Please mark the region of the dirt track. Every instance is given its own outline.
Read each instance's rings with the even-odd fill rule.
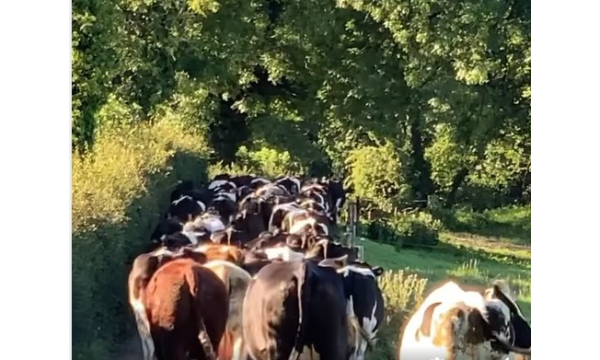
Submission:
[[[114,356],[114,360],[141,360],[142,358],[141,344],[139,339],[137,335],[123,343],[119,348],[115,357]]]

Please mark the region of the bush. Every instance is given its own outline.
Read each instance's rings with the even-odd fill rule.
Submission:
[[[365,222],[360,224],[361,235],[378,242],[387,243],[399,247],[426,246],[436,246],[439,242],[439,233],[443,228],[442,223],[427,212],[419,212],[408,214],[402,214],[388,219],[380,218],[370,221]]]
[[[299,162],[294,160],[288,151],[280,151],[267,147],[263,147],[258,150],[250,150],[245,146],[241,146],[236,154],[238,160],[234,163],[227,165],[219,162],[210,166],[209,174],[211,178],[218,174],[225,173],[234,175],[253,174],[266,177],[272,179],[282,175],[294,175],[299,176],[303,175],[306,171]]]
[[[368,146],[360,147],[352,151],[346,161],[347,168],[349,169],[349,175],[345,182],[346,188],[354,188],[354,195],[368,199],[377,204],[377,208],[386,212],[390,212],[396,207],[407,200],[410,195],[410,187],[407,183],[403,175],[405,172],[402,166],[404,154],[400,153],[398,149],[391,143],[387,143],[381,146]]]
[[[206,181],[206,148],[202,138],[179,123],[171,121],[158,121],[154,125],[108,124],[97,135],[94,147],[80,158],[73,154],[72,173],[72,293],[73,359],[108,359],[115,344],[133,329],[133,317],[127,303],[127,276],[131,262],[142,250],[160,216],[164,212],[172,188],[180,178]]]
[[[397,356],[397,348],[399,337],[399,330],[406,322],[410,314],[418,304],[422,302],[429,279],[419,277],[413,274],[409,274],[402,270],[397,271],[385,271],[383,275],[379,277],[378,281],[383,295],[385,306],[385,318],[384,323],[378,334],[379,339],[369,358],[374,359],[395,359]]]

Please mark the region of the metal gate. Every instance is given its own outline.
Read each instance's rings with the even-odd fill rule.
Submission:
[[[352,199],[347,202],[347,216],[345,236],[346,240],[346,245],[352,248],[357,248],[357,255],[359,260],[364,260],[364,246],[360,245],[357,243],[359,239],[358,234],[358,228],[360,212],[360,197],[355,197],[357,198]]]

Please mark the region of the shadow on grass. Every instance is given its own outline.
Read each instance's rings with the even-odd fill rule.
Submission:
[[[472,234],[494,238],[503,238],[512,243],[519,245],[531,245],[531,220],[529,207],[523,207],[521,208],[510,208],[490,210],[482,213],[478,213],[466,210],[440,210],[436,211],[436,217],[440,219],[448,230],[460,232],[467,232]]]

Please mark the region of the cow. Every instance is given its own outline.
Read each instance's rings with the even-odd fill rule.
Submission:
[[[345,256],[348,262],[352,263],[356,262],[358,255],[358,249],[348,247],[334,241],[328,237],[309,237],[309,242],[311,243],[308,250],[305,254],[306,258],[316,259],[341,258]]]
[[[276,178],[274,182],[274,183],[283,187],[291,194],[299,194],[301,187],[301,183],[302,183],[300,179],[292,176],[281,176],[277,178]]]
[[[215,352],[225,331],[228,313],[228,296],[226,287],[216,274],[192,259],[175,259],[160,267],[153,275],[143,293],[144,303],[155,348],[155,353],[158,360],[183,360],[187,358],[187,354],[196,359],[216,359]]]
[[[150,239],[152,243],[156,244],[160,244],[162,240],[163,236],[170,235],[178,232],[183,231],[183,225],[178,219],[172,218],[170,219],[164,219],[159,222],[151,235]]]
[[[200,201],[196,201],[190,195],[185,195],[180,198],[172,202],[170,206],[167,214],[167,218],[175,218],[182,222],[186,222],[191,220],[206,210],[206,205]]]
[[[212,260],[203,265],[212,270],[224,283],[229,295],[229,310],[226,333],[223,337],[219,347],[218,356],[220,360],[231,360],[246,359],[246,353],[242,327],[242,306],[246,290],[251,280],[250,274],[241,268],[228,261],[222,260]],[[233,345],[229,346],[229,339],[232,339]]]
[[[193,248],[193,251],[201,253],[205,256],[207,260],[211,261],[215,260],[219,260],[228,261],[234,264],[239,265],[243,262],[244,258],[244,252],[236,246],[232,246],[223,244],[218,244],[210,243],[208,244],[202,244],[197,246]]]
[[[191,222],[186,223],[183,228],[184,231],[205,232],[213,233],[222,230],[226,229],[226,223],[219,214],[215,211],[209,211],[197,217]]]
[[[329,235],[329,219],[321,214],[310,210],[303,210],[287,212],[284,218],[281,227],[282,230],[293,234],[308,233],[316,236],[325,235],[325,236]]]
[[[273,209],[270,217],[268,226],[268,230],[271,231],[275,229],[281,229],[283,222],[284,218],[289,214],[287,213],[293,212],[304,211],[298,204],[294,203],[284,203],[282,204],[276,205]]]
[[[348,349],[348,324],[342,277],[332,267],[324,267],[313,261],[275,261],[265,266],[254,276],[246,293],[243,305],[243,331],[250,357],[254,360],[289,360],[292,353],[299,354],[304,358],[313,353],[318,354],[318,358],[332,360],[346,360]]]
[[[373,347],[376,343],[376,339],[377,333],[384,319],[384,302],[381,290],[378,285],[377,279],[383,272],[383,267],[373,267],[363,262],[353,261],[338,269],[338,273],[343,276],[344,287],[347,304],[347,316],[349,317],[350,329],[350,355],[349,360],[363,360],[368,347]],[[348,259],[345,255],[343,258]]]
[[[154,343],[150,333],[150,326],[145,307],[144,302],[143,294],[151,278],[159,267],[176,258],[183,258],[187,257],[192,258],[198,263],[202,263],[206,262],[206,256],[200,253],[196,253],[184,248],[177,252],[173,252],[165,247],[161,247],[149,253],[145,253],[140,255],[135,258],[130,271],[128,279],[129,303],[134,313],[139,336],[141,341],[144,360],[153,360],[153,356],[155,351]]]
[[[484,290],[476,287],[471,289],[454,281],[447,281],[432,291],[409,319],[401,336],[399,355],[399,360],[416,360],[438,358],[462,360],[477,359],[504,360],[518,354],[531,355],[531,328],[523,316],[518,306],[511,297],[509,287],[503,282],[495,282],[491,288]]]
[[[172,202],[180,198],[185,195],[189,195],[190,192],[197,189],[197,188],[196,184],[192,181],[188,180],[184,180],[184,181],[178,183],[174,189],[171,193],[171,202]]]
[[[335,179],[321,179],[327,186],[327,191],[330,195],[333,205],[333,210],[332,214],[334,218],[334,223],[337,224],[337,220],[346,201],[346,192],[344,189],[342,182]]]
[[[234,183],[238,189],[239,188],[241,187],[248,186],[255,178],[256,180],[256,176],[252,175],[237,175],[239,176],[234,176],[230,178],[230,181]]]
[[[213,199],[207,209],[209,213],[218,214],[221,218],[224,223],[229,223],[232,217],[237,211],[238,206],[234,198],[230,197],[231,193],[220,193]]]
[[[187,231],[183,231],[168,235],[163,235],[161,238],[161,244],[169,249],[177,249],[183,247],[192,245],[193,246],[197,245],[211,242],[210,233],[206,232]]]

